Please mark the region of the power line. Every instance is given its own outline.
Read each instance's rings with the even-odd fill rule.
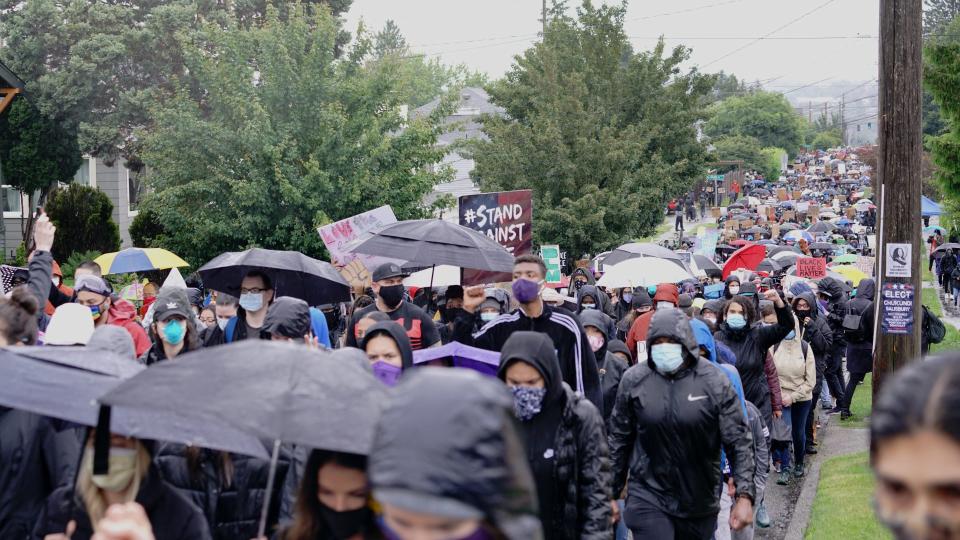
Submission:
[[[752,36],[692,36],[686,37],[670,36],[627,36],[631,39],[658,39],[662,37],[663,39],[691,41],[696,40],[768,40],[772,41],[781,40],[785,41],[802,40],[843,40],[868,39],[875,40],[879,36],[857,34],[859,35],[837,36],[788,36],[774,37]]]
[[[702,66],[701,69],[708,67],[739,52],[760,41],[769,37],[799,21],[819,10],[836,1],[837,0],[829,0],[819,5],[797,17],[791,20],[770,32],[743,45],[725,54]]]
[[[796,91],[811,87],[823,82],[833,79],[833,77],[828,77],[816,82],[781,92],[781,94],[787,94]]]
[[[660,17],[669,16],[688,13],[705,10],[732,4],[741,3],[748,0],[727,0],[727,1],[691,8],[669,12],[665,12],[641,17],[626,19],[628,21],[632,21],[647,20]]]

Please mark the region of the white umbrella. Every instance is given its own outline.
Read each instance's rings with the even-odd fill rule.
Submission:
[[[627,260],[605,268],[606,272],[597,283],[598,287],[617,288],[654,285],[662,283],[675,283],[692,278],[691,274],[673,262],[653,257],[641,257]]]
[[[448,265],[437,265],[435,268],[431,267],[414,273],[403,280],[404,287],[430,287],[432,277],[432,286],[437,287],[456,285],[460,285],[461,271],[460,267]]]

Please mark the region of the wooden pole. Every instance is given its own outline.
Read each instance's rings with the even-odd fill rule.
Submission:
[[[903,334],[884,333],[881,327],[884,316],[883,305],[878,311],[879,316],[874,331],[876,350],[874,361],[873,389],[875,396],[889,375],[919,357],[922,322],[921,299],[921,183],[921,110],[922,40],[921,36],[922,0],[880,0],[879,100],[879,142],[878,175],[882,198],[880,242],[878,247],[879,267],[877,302],[883,303],[885,284],[913,286],[912,332]],[[891,244],[908,244],[912,245],[909,277],[887,277],[896,264],[888,264],[887,249]]]

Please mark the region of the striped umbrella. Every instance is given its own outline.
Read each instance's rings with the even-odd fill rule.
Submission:
[[[119,274],[184,267],[188,268],[189,264],[178,256],[164,249],[154,248],[129,248],[118,252],[108,253],[101,256],[94,260],[101,268],[103,274]]]

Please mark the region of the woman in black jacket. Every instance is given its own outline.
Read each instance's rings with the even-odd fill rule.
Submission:
[[[110,505],[137,502],[143,507],[151,523],[155,540],[210,540],[208,525],[199,510],[173,487],[165,482],[156,467],[146,446],[138,440],[116,435],[110,437],[109,466],[105,474],[95,474],[94,431],[91,430],[81,463],[75,486],[63,486],[51,494],[37,520],[33,532],[34,540],[42,540],[50,534],[59,539],[67,530],[72,530],[69,540],[88,540],[93,536],[95,523],[99,523]]]
[[[609,348],[609,329],[605,316],[594,309],[581,313],[580,318],[592,350],[597,361],[600,376],[604,407],[602,412],[604,423],[608,420],[613,409],[618,388],[624,372],[629,368],[628,363],[614,354]],[[623,351],[626,351],[626,345],[620,342]]]
[[[516,415],[520,421],[521,431],[527,443],[527,455],[537,488],[540,515],[545,537],[552,539],[570,539],[607,540],[612,536],[611,521],[612,496],[609,492],[609,462],[601,414],[590,402],[579,396],[563,383],[555,350],[551,339],[540,332],[514,332],[503,346],[498,375],[514,393]]]
[[[815,428],[816,402],[819,398],[824,378],[824,374],[833,343],[833,331],[828,322],[826,317],[820,313],[816,298],[812,292],[804,292],[795,297],[793,303],[794,313],[802,328],[803,339],[809,343],[814,354],[816,365],[816,380],[813,392],[814,403],[810,408],[807,419],[806,434],[807,441],[806,452],[810,454],[816,454]]]
[[[154,460],[164,479],[195,504],[204,515],[214,540],[250,539],[256,536],[266,493],[270,462],[259,458],[170,443],[166,443],[159,446]],[[271,531],[277,525],[280,500],[280,493],[289,465],[289,453],[282,446],[267,520],[267,531]]]
[[[714,335],[716,340],[728,346],[737,357],[736,365],[743,383],[745,398],[752,403],[760,410],[766,426],[772,425],[773,414],[769,387],[764,369],[768,349],[781,341],[794,327],[794,318],[776,290],[768,290],[765,294],[766,299],[773,301],[778,324],[762,327],[755,309],[756,303],[753,298],[736,296],[726,302],[721,313],[721,321]]]

